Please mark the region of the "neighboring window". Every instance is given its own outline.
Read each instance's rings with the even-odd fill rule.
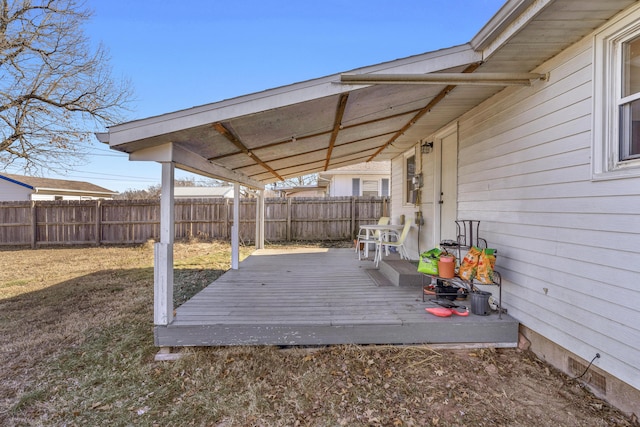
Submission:
[[[363,188],[362,195],[365,196],[369,197],[374,196],[378,196],[378,181],[376,180],[363,180]]]
[[[621,97],[618,102],[619,106],[620,139],[619,144],[620,160],[622,161],[640,158],[640,84],[640,36],[622,44],[622,80]]]
[[[389,179],[385,178],[384,177],[381,181],[381,196],[388,197],[389,195]]]
[[[412,203],[415,201],[414,191],[413,178],[415,174],[415,155],[411,155],[405,159],[405,198],[404,202],[407,204]]]
[[[61,196],[54,196],[54,200],[56,201],[61,200],[63,200],[63,197]]]
[[[358,178],[353,178],[352,181],[352,195],[355,196],[359,196],[360,194],[360,179]]]
[[[595,39],[594,73],[594,127],[593,162],[594,178],[614,178],[640,175],[640,22],[632,16],[628,16],[603,30]]]

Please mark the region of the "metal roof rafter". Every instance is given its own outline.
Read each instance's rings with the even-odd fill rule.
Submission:
[[[331,135],[331,137],[327,151],[326,159],[324,169],[326,171],[329,165],[334,145],[341,127],[342,118],[343,118],[345,110],[349,95],[348,91],[347,93],[343,93],[340,97],[334,121],[333,129]]]
[[[213,126],[219,133],[225,137],[237,147],[244,153],[250,157],[258,164],[265,168],[275,176],[284,182],[284,179],[272,168],[258,157],[246,147],[232,131],[227,128],[224,124],[218,122],[213,124]]]

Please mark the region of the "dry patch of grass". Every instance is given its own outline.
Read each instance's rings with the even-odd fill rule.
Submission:
[[[441,426],[458,425],[580,425],[589,426],[632,425],[627,418],[529,354],[510,350],[435,351],[427,347],[377,347],[339,346],[315,349],[280,349],[267,347],[198,348],[187,350],[187,356],[176,362],[154,362],[152,327],[153,250],[148,244],[138,247],[20,250],[0,252],[0,405],[0,425],[203,425],[234,426],[257,425]],[[175,251],[177,305],[229,268],[230,251],[227,244],[215,243],[176,244]],[[244,248],[243,257],[252,250]]]

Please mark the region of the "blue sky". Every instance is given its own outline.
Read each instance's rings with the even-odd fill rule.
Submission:
[[[136,93],[130,120],[158,115],[293,83],[465,43],[471,40],[507,0],[407,0],[403,1],[357,0],[298,1],[292,0],[181,0],[89,0],[87,4],[95,13],[85,30],[93,42],[104,44],[110,52],[114,76],[129,78]],[[50,177],[87,181],[117,191],[146,188],[160,182],[160,166],[154,163],[128,161],[126,156],[108,149],[106,145],[95,142],[87,165],[75,168],[66,174]],[[193,176],[178,171],[176,177]]]

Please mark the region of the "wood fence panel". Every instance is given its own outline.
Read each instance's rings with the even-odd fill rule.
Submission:
[[[44,243],[53,244],[92,244],[96,241],[95,230],[95,201],[51,201],[45,204],[36,203],[35,218],[36,239],[36,244]]]
[[[332,197],[331,203],[327,203],[327,198],[296,198],[291,200],[291,240],[341,240],[350,239],[352,235],[350,230],[351,218],[351,197]]]
[[[180,199],[175,201],[175,222],[176,226],[175,235],[177,239],[194,237],[199,238],[204,238],[223,239],[227,238],[225,215],[224,211],[228,208],[225,199],[197,199]]]
[[[159,200],[136,200],[0,202],[0,245],[25,245],[110,244],[133,244],[159,238],[159,226],[160,210]],[[303,240],[341,240],[353,238],[359,224],[375,222],[385,211],[388,198],[337,197],[333,198],[301,198],[291,199],[271,198],[265,199],[265,240],[270,241]],[[178,199],[175,204],[175,239],[198,237],[225,240],[230,239],[233,216],[233,201],[228,199]],[[247,244],[255,241],[256,199],[240,199],[240,242]]]
[[[372,197],[359,197],[354,199],[355,203],[355,214],[356,220],[355,222],[354,233],[357,233],[361,224],[369,224],[377,222],[380,217],[384,215],[386,198]],[[387,216],[389,216],[387,212]]]
[[[106,200],[102,202],[102,243],[107,244],[118,244],[141,243],[151,239],[158,239],[160,231],[159,223],[160,213],[159,200]]]
[[[0,245],[3,242],[16,242],[9,244],[24,245],[31,244],[32,238],[31,202],[27,201],[21,202],[0,202]]]
[[[288,211],[288,199],[280,198],[265,198],[265,241],[287,241],[287,235],[288,219],[287,215]]]

